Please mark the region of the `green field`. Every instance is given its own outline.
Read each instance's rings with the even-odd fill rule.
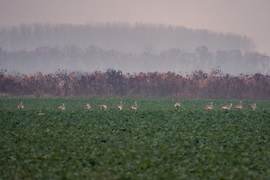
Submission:
[[[164,99],[157,100],[102,98],[93,99],[87,98],[15,98],[1,97],[0,105],[0,179],[146,179],[270,179],[270,101],[243,101],[244,110],[240,111],[233,109],[229,111],[222,111],[220,106],[232,103],[234,105],[239,104],[238,100],[180,100],[181,108],[176,111],[173,106],[176,100]],[[202,108],[211,101],[214,105],[214,110],[206,111]],[[120,112],[113,107],[123,100],[124,109]],[[128,109],[136,100],[139,107],[138,111],[132,111]],[[254,112],[248,108],[248,103],[257,103],[257,108]],[[90,112],[83,108],[83,103],[90,103],[93,107]],[[101,111],[98,106],[104,103],[108,105],[108,111]],[[61,111],[56,108],[64,102],[67,110]],[[25,105],[25,110],[18,110],[17,106],[22,101]]]

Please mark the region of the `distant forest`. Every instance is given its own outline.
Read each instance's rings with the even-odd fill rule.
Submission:
[[[63,47],[69,45],[75,45],[83,49],[91,45],[97,46],[106,51],[114,49],[116,51],[126,53],[138,53],[145,52],[158,53],[165,50],[173,48],[177,48],[183,51],[189,52],[200,46],[204,45],[208,47],[211,53],[220,50],[228,50],[237,49],[245,52],[254,50],[254,43],[249,37],[226,33],[228,34],[212,32],[204,29],[189,29],[185,27],[168,25],[156,24],[139,23],[132,25],[128,23],[90,23],[85,25],[59,24],[33,24],[8,27],[0,29],[0,47],[8,51],[19,51],[21,50],[32,51],[41,46],[58,47]]]
[[[107,51],[95,46],[89,46],[88,48],[82,49],[74,45],[61,48],[44,46],[36,48],[34,51],[29,51],[23,50],[21,51],[9,52],[0,48],[0,55],[1,69],[7,69],[8,73],[15,75],[17,72],[26,74],[39,72],[48,73],[53,73],[60,69],[82,72],[106,71],[108,69],[113,69],[120,70],[124,73],[145,72],[167,72],[169,71],[184,75],[196,70],[202,70],[208,73],[214,68],[220,69],[225,73],[233,75],[238,75],[242,73],[247,74],[253,74],[257,73],[268,74],[270,73],[270,57],[256,52],[249,52],[243,53],[239,50],[219,51],[211,54],[206,46],[197,47],[193,52],[184,52],[176,48],[163,51],[158,54],[154,54],[150,52],[134,53],[121,53],[114,50]]]
[[[146,24],[139,23],[132,25],[125,23],[93,23],[85,25],[57,24],[33,24],[2,28],[0,31],[0,69],[7,69],[9,74],[24,73],[24,74],[40,72],[47,73],[53,73],[60,69],[82,72],[88,72],[100,71],[104,72],[108,69],[113,69],[120,70],[124,73],[145,72],[167,72],[169,71],[184,75],[196,70],[201,70],[208,73],[214,68],[221,69],[224,73],[228,73],[232,75],[261,73],[266,74],[270,74],[270,57],[253,51],[254,47],[254,43],[250,38],[233,34],[229,34],[217,33],[206,30],[190,29],[178,26]]]

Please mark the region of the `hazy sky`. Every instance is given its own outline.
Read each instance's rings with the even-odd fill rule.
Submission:
[[[188,28],[198,29],[206,29],[219,32],[231,32],[236,34],[245,35],[252,38],[256,44],[256,50],[262,53],[270,54],[270,0],[0,0],[0,27],[32,23],[62,23],[83,24],[91,22],[128,22],[133,23],[138,22],[170,24],[184,26]]]

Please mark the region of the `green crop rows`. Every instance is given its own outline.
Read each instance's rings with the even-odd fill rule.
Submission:
[[[239,101],[213,101],[214,110],[206,111],[202,108],[211,101],[201,100],[186,100],[180,101],[182,107],[176,111],[173,106],[176,101],[167,99],[154,100],[128,99],[123,101],[124,109],[120,111],[115,109],[114,105],[119,103],[120,99],[58,98],[1,98],[0,106],[0,179],[270,179],[270,103],[266,101],[243,101],[244,110],[238,111],[233,108],[229,111],[221,111],[220,106],[232,103],[236,105]],[[128,109],[136,100],[139,107],[138,111],[132,111]],[[257,110],[249,110],[247,104],[257,102]],[[83,102],[92,104],[92,110],[88,111],[83,108]],[[109,110],[101,111],[98,106],[103,103],[107,104]],[[22,100],[25,106],[25,110],[18,110],[17,106]],[[64,102],[67,110],[61,111],[56,108]]]

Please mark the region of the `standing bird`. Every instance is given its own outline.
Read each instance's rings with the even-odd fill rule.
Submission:
[[[91,105],[87,103],[88,104],[83,104],[84,106],[87,110],[91,110]]]
[[[137,110],[138,109],[137,102],[135,102],[135,105],[130,106],[130,109],[133,110]]]
[[[103,104],[100,106],[101,110],[106,110],[107,108],[108,107],[104,104]]]
[[[179,104],[181,103],[176,102],[174,106],[176,109],[179,109],[181,105]]]
[[[65,110],[65,107],[64,102],[62,105],[57,108],[60,110]]]
[[[237,105],[234,107],[238,110],[242,110],[243,106],[242,108],[242,101],[239,102],[241,103]]]
[[[252,104],[250,104],[249,107],[250,108],[253,110],[257,109],[256,108],[256,103]]]
[[[24,109],[24,106],[22,101],[18,106],[18,108],[19,110]]]
[[[211,101],[210,105],[207,105],[203,108],[206,110],[212,110],[213,108],[213,103]]]
[[[221,108],[221,109],[226,110],[230,110],[232,106],[232,102],[230,105],[226,105]]]
[[[119,105],[118,103],[115,107],[120,110],[124,109],[123,108],[122,100]]]

